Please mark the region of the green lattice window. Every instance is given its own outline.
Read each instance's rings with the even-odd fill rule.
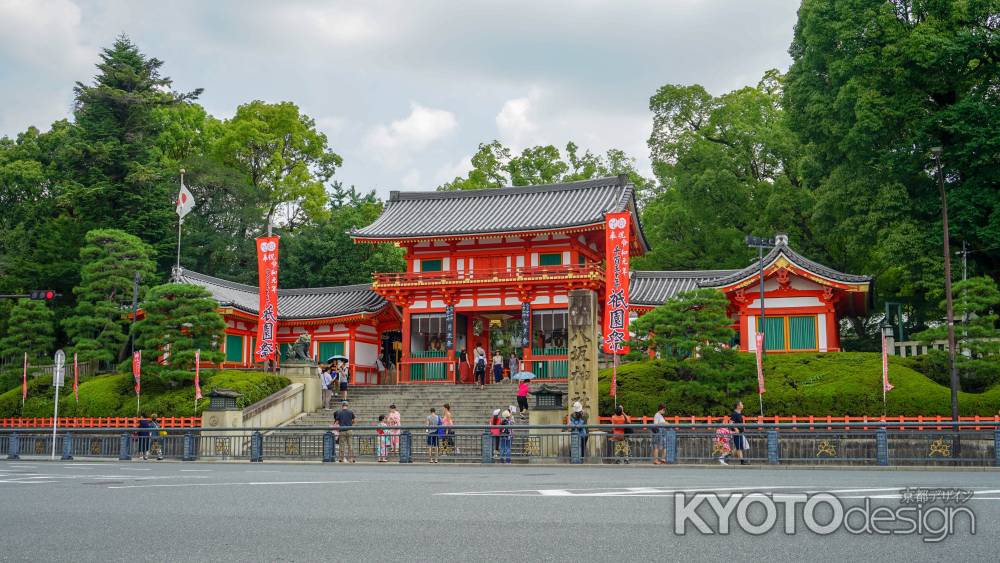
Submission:
[[[325,362],[328,357],[335,355],[345,355],[345,343],[342,341],[321,341],[319,344],[319,362]]]
[[[766,327],[764,331],[765,339],[765,350],[770,351],[781,351],[786,349],[785,340],[785,317],[765,317]],[[758,320],[758,331],[760,328],[761,324]]]
[[[226,362],[243,363],[243,337],[238,335],[227,335],[226,337],[225,346]]]
[[[562,253],[547,253],[539,255],[539,266],[555,266],[562,265]]]
[[[421,272],[441,272],[443,269],[443,261],[440,259],[433,260],[421,260]]]
[[[789,350],[817,350],[816,316],[811,315],[809,316],[794,316],[788,318],[789,331]]]

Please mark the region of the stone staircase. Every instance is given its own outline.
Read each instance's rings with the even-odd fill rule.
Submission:
[[[379,414],[387,414],[389,405],[395,403],[400,412],[403,426],[424,426],[430,407],[436,407],[438,415],[443,412],[442,404],[449,403],[456,425],[480,425],[488,423],[493,410],[516,404],[516,384],[488,384],[484,390],[475,385],[427,384],[363,386],[351,387],[348,396],[350,407],[356,415],[356,425],[375,425]],[[304,414],[288,425],[292,427],[313,426],[327,427],[332,423],[334,411],[341,406],[338,398],[331,403],[331,409]],[[566,383],[546,383],[550,387],[566,390]],[[532,384],[532,391],[540,385]],[[529,395],[529,404],[533,404],[533,399]]]

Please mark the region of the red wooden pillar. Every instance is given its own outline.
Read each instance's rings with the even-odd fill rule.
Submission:
[[[834,307],[830,307],[826,313],[827,331],[826,329],[827,343],[827,350],[831,352],[836,351],[840,351],[839,326],[835,309]]]
[[[410,372],[409,367],[410,341],[410,311],[408,305],[403,308],[402,315],[402,328],[401,339],[402,353],[400,361],[400,365],[397,365],[398,377],[398,383],[409,383]]]
[[[356,373],[357,369],[355,349],[356,351],[356,339],[357,323],[348,323],[349,343],[349,355],[348,353],[350,370],[349,377],[349,384],[353,386],[356,382]]]

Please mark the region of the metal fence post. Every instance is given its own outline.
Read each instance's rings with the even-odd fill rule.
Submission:
[[[777,430],[772,429],[767,432],[767,450],[768,464],[779,464],[780,455],[779,444],[779,436]]]
[[[19,451],[19,443],[20,441],[18,433],[11,433],[9,440],[9,450],[7,458],[9,460],[20,460]]]
[[[664,456],[666,463],[671,464],[677,464],[677,432],[673,429],[669,429],[665,431]]]
[[[582,440],[580,434],[576,432],[571,433],[570,464],[582,464]]]
[[[994,432],[994,448],[995,458],[994,462],[996,466],[1000,466],[1000,427],[997,427]]]
[[[335,459],[335,450],[334,437],[332,431],[326,431],[323,436],[323,463],[332,463]]]
[[[251,441],[250,462],[263,462],[262,441],[262,435],[259,431],[255,431],[251,436]]]
[[[493,464],[493,448],[492,437],[489,432],[484,432],[482,436],[481,461],[484,464]]]
[[[130,449],[130,436],[128,432],[122,432],[120,439],[120,444],[119,461],[127,461],[131,460]]]
[[[404,430],[400,435],[400,442],[399,463],[412,463],[412,435],[410,431]]]
[[[876,432],[876,445],[877,463],[881,466],[889,466],[889,460],[887,438],[887,433],[885,428],[879,428]]]
[[[73,438],[72,434],[64,434],[63,439],[63,446],[61,460],[73,460]]]
[[[183,441],[183,452],[182,461],[193,461],[196,459],[195,450],[196,452],[195,443],[195,438],[192,432],[189,431],[185,433]]]

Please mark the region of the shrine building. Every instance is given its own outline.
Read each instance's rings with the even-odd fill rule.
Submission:
[[[328,288],[278,289],[280,357],[302,333],[312,336],[312,356],[320,361],[336,353],[351,357],[354,384],[471,382],[471,373],[458,368],[458,358],[481,344],[490,358],[499,351],[508,367],[511,356],[540,379],[565,380],[568,374],[568,293],[575,289],[591,289],[604,303],[605,213],[631,213],[630,255],[637,258],[649,250],[637,211],[635,187],[623,176],[560,184],[446,192],[392,192],[378,220],[349,234],[359,244],[391,243],[405,249],[406,272],[373,274],[372,284]],[[872,278],[838,272],[793,252],[785,235],[778,235],[775,248],[764,257],[766,349],[773,352],[840,351],[839,320],[846,315],[863,314],[869,305]],[[729,312],[737,336],[733,344],[743,351],[754,351],[760,313],[758,262],[739,270],[670,271],[631,271],[630,298],[632,317],[643,314],[683,291],[702,287],[720,289],[730,301]],[[205,287],[217,301],[227,324],[224,348],[227,367],[251,367],[257,319],[258,288],[183,270],[179,280]],[[378,371],[376,358],[396,370]]]

